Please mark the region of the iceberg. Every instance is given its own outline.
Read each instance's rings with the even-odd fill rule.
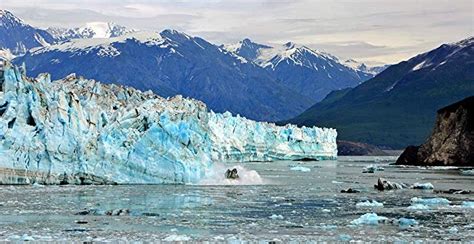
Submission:
[[[112,84],[106,85],[94,80],[88,80],[73,74],[61,80],[51,81],[50,74],[41,74],[36,78],[27,78],[23,68],[6,63],[0,72],[0,184],[107,184],[111,183],[128,184],[177,184],[196,183],[209,173],[213,165],[219,162],[236,162],[311,159],[321,160],[337,158],[336,129],[309,127],[299,128],[293,125],[277,126],[273,123],[257,122],[227,113],[220,114],[209,111],[203,102],[178,96],[165,99],[154,94]]]
[[[418,189],[427,190],[434,189],[434,187],[432,183],[417,183],[419,182],[415,183],[412,186],[413,189]]]
[[[411,203],[414,204],[412,205],[419,204],[425,205],[432,206],[448,205],[452,202],[447,199],[443,198],[421,198],[415,197],[411,199]]]
[[[470,208],[474,208],[474,201],[463,201],[462,204],[463,207]]]
[[[361,202],[360,202],[356,204],[356,207],[364,208],[368,208],[375,207],[373,208],[382,207],[384,206],[383,203],[378,202],[374,200],[369,200]]]
[[[367,213],[352,221],[351,222],[352,225],[378,225],[379,223],[383,223],[388,220],[388,218],[383,216],[379,216],[375,213]]]
[[[419,223],[415,219],[407,218],[402,217],[397,220],[398,223],[400,228],[402,229],[406,229],[412,226],[418,225]]]
[[[291,167],[290,170],[294,171],[309,172],[311,171],[311,169],[307,167],[299,166],[293,166],[295,167]]]

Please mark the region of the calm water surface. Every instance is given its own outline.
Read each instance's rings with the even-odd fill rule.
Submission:
[[[437,194],[430,190],[402,190],[379,192],[372,187],[380,176],[394,182],[419,183],[431,182],[436,189],[462,189],[474,191],[474,176],[461,175],[459,169],[422,169],[415,167],[402,168],[387,165],[397,159],[393,157],[340,157],[338,161],[310,162],[297,162],[247,163],[242,166],[249,170],[255,170],[263,179],[264,185],[192,185],[72,186],[0,186],[0,240],[20,240],[141,241],[190,241],[233,242],[248,241],[253,242],[284,241],[330,241],[353,240],[380,241],[446,240],[453,241],[474,241],[474,208],[461,207],[462,201],[474,201],[474,195]],[[396,219],[403,217],[416,219],[419,224],[408,228],[402,228],[398,225],[389,223],[370,226],[353,226],[350,221],[370,212]],[[451,200],[450,205],[415,211],[407,208],[412,197],[442,197]],[[375,200],[384,204],[383,208],[359,208],[355,204],[366,200]],[[369,164],[378,164],[386,170],[364,175],[362,168]],[[102,213],[115,209],[128,209],[131,214],[123,216],[109,216]],[[339,191],[350,187],[357,189],[362,193],[344,194]],[[293,166],[303,166],[309,168],[310,172],[289,170]],[[95,214],[85,215],[74,215],[80,211],[94,209]]]

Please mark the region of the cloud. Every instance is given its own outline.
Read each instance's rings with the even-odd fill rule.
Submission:
[[[203,37],[217,44],[232,42],[248,37],[260,42],[270,44],[281,44],[291,40],[296,42],[328,51],[336,55],[374,62],[395,62],[409,57],[445,42],[452,42],[474,35],[474,2],[470,0],[449,1],[445,0],[348,0],[344,1],[322,0],[206,0],[183,0],[179,1],[165,0],[36,0],[30,1],[2,0],[2,7],[10,10],[32,24],[44,27],[51,26],[76,26],[92,21],[112,21],[133,28],[145,30],[157,30],[172,28]]]

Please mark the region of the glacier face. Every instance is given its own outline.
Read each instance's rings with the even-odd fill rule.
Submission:
[[[141,92],[132,88],[104,84],[72,75],[57,81],[51,81],[49,74],[40,74],[36,79],[28,78],[23,74],[23,69],[6,64],[3,69],[2,88],[0,101],[0,183],[30,183],[37,182],[50,184],[69,183],[90,183],[90,175],[105,182],[126,183],[166,183],[171,184],[196,183],[208,173],[214,162],[269,161],[279,159],[331,159],[337,156],[336,133],[335,129],[310,128],[291,126],[279,127],[271,123],[255,122],[229,113],[219,114],[208,110],[205,104],[199,101],[178,96],[166,100],[150,92]]]

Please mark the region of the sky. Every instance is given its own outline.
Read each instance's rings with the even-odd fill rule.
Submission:
[[[384,63],[396,63],[436,47],[444,43],[455,42],[474,35],[474,0],[206,0],[189,0],[185,1],[159,0],[32,0],[25,1],[13,0],[0,0],[0,8],[9,10],[33,26],[45,28],[52,26],[57,27],[79,27],[87,22],[100,21],[113,22],[133,29],[159,31],[169,28],[179,30],[191,35],[201,37],[215,44],[232,43],[247,38],[259,43],[274,45],[279,45],[290,41],[327,52],[343,58],[350,58],[373,65]]]

